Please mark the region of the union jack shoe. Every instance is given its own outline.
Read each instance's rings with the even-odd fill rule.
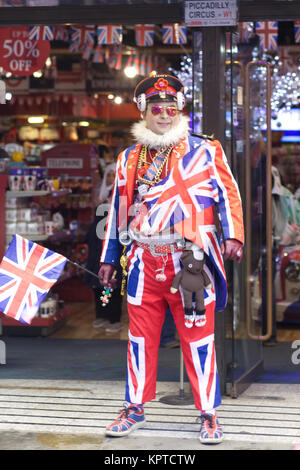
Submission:
[[[144,425],[146,421],[143,406],[139,406],[131,404],[126,404],[122,410],[118,418],[110,425],[106,429],[106,436],[121,437],[127,435],[134,430]]]
[[[184,317],[185,321],[184,323],[187,328],[191,328],[193,326],[194,322],[194,316],[192,315],[185,315]]]
[[[203,414],[200,418],[201,422],[201,426],[199,438],[200,442],[204,444],[216,444],[220,443],[223,439],[223,432],[221,427],[216,416],[208,414]]]
[[[201,311],[197,310],[195,312],[195,326],[198,327],[204,326],[206,323],[206,319],[205,310]]]
[[[191,328],[193,326],[194,322],[194,315],[193,308],[185,308],[184,323],[187,328]]]

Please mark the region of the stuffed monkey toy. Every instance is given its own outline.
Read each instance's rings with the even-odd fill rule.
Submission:
[[[211,282],[208,276],[204,270],[205,259],[204,252],[197,247],[197,250],[192,249],[186,249],[181,256],[180,260],[184,268],[176,274],[173,281],[170,291],[172,293],[176,293],[181,285],[184,299],[185,313],[185,327],[192,328],[194,321],[196,326],[204,326],[206,322],[204,302],[204,288],[209,286]],[[195,296],[195,312],[193,306],[193,293]]]

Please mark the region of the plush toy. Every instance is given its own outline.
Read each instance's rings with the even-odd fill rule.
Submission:
[[[205,258],[204,252],[197,247],[197,250],[192,249],[186,249],[181,256],[180,260],[184,268],[176,274],[173,281],[170,291],[172,293],[176,293],[181,285],[184,299],[185,313],[185,326],[191,328],[195,322],[195,326],[204,326],[206,322],[204,303],[204,288],[209,286],[211,282],[207,274],[204,270]],[[193,306],[193,294],[195,294],[195,312]]]

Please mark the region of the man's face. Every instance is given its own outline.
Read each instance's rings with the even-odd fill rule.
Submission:
[[[156,134],[162,135],[169,131],[178,124],[179,118],[179,113],[177,107],[175,103],[171,101],[158,101],[147,104],[147,108],[144,117],[146,121],[147,128]]]

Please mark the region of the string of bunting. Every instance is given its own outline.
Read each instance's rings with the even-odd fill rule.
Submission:
[[[118,70],[122,69],[122,57],[125,51],[123,44],[123,25],[118,24],[114,25],[89,25],[29,26],[29,39],[37,41],[41,39],[50,41],[57,40],[66,42],[70,51],[76,53],[81,53],[83,59],[95,63],[105,63],[111,68]],[[140,75],[148,75],[154,66],[150,48],[154,45],[155,35],[158,37],[158,28],[153,24],[135,24],[134,29],[136,50],[127,57],[127,61],[133,63]],[[238,42],[244,44],[251,43],[254,37],[258,38],[258,47],[263,50],[278,51],[278,22],[265,21],[267,22],[245,22],[237,24],[238,36]],[[172,24],[161,24],[161,42],[166,45],[185,45],[188,41],[187,29],[184,24],[176,23]],[[294,21],[294,44],[300,43],[300,21]]]

